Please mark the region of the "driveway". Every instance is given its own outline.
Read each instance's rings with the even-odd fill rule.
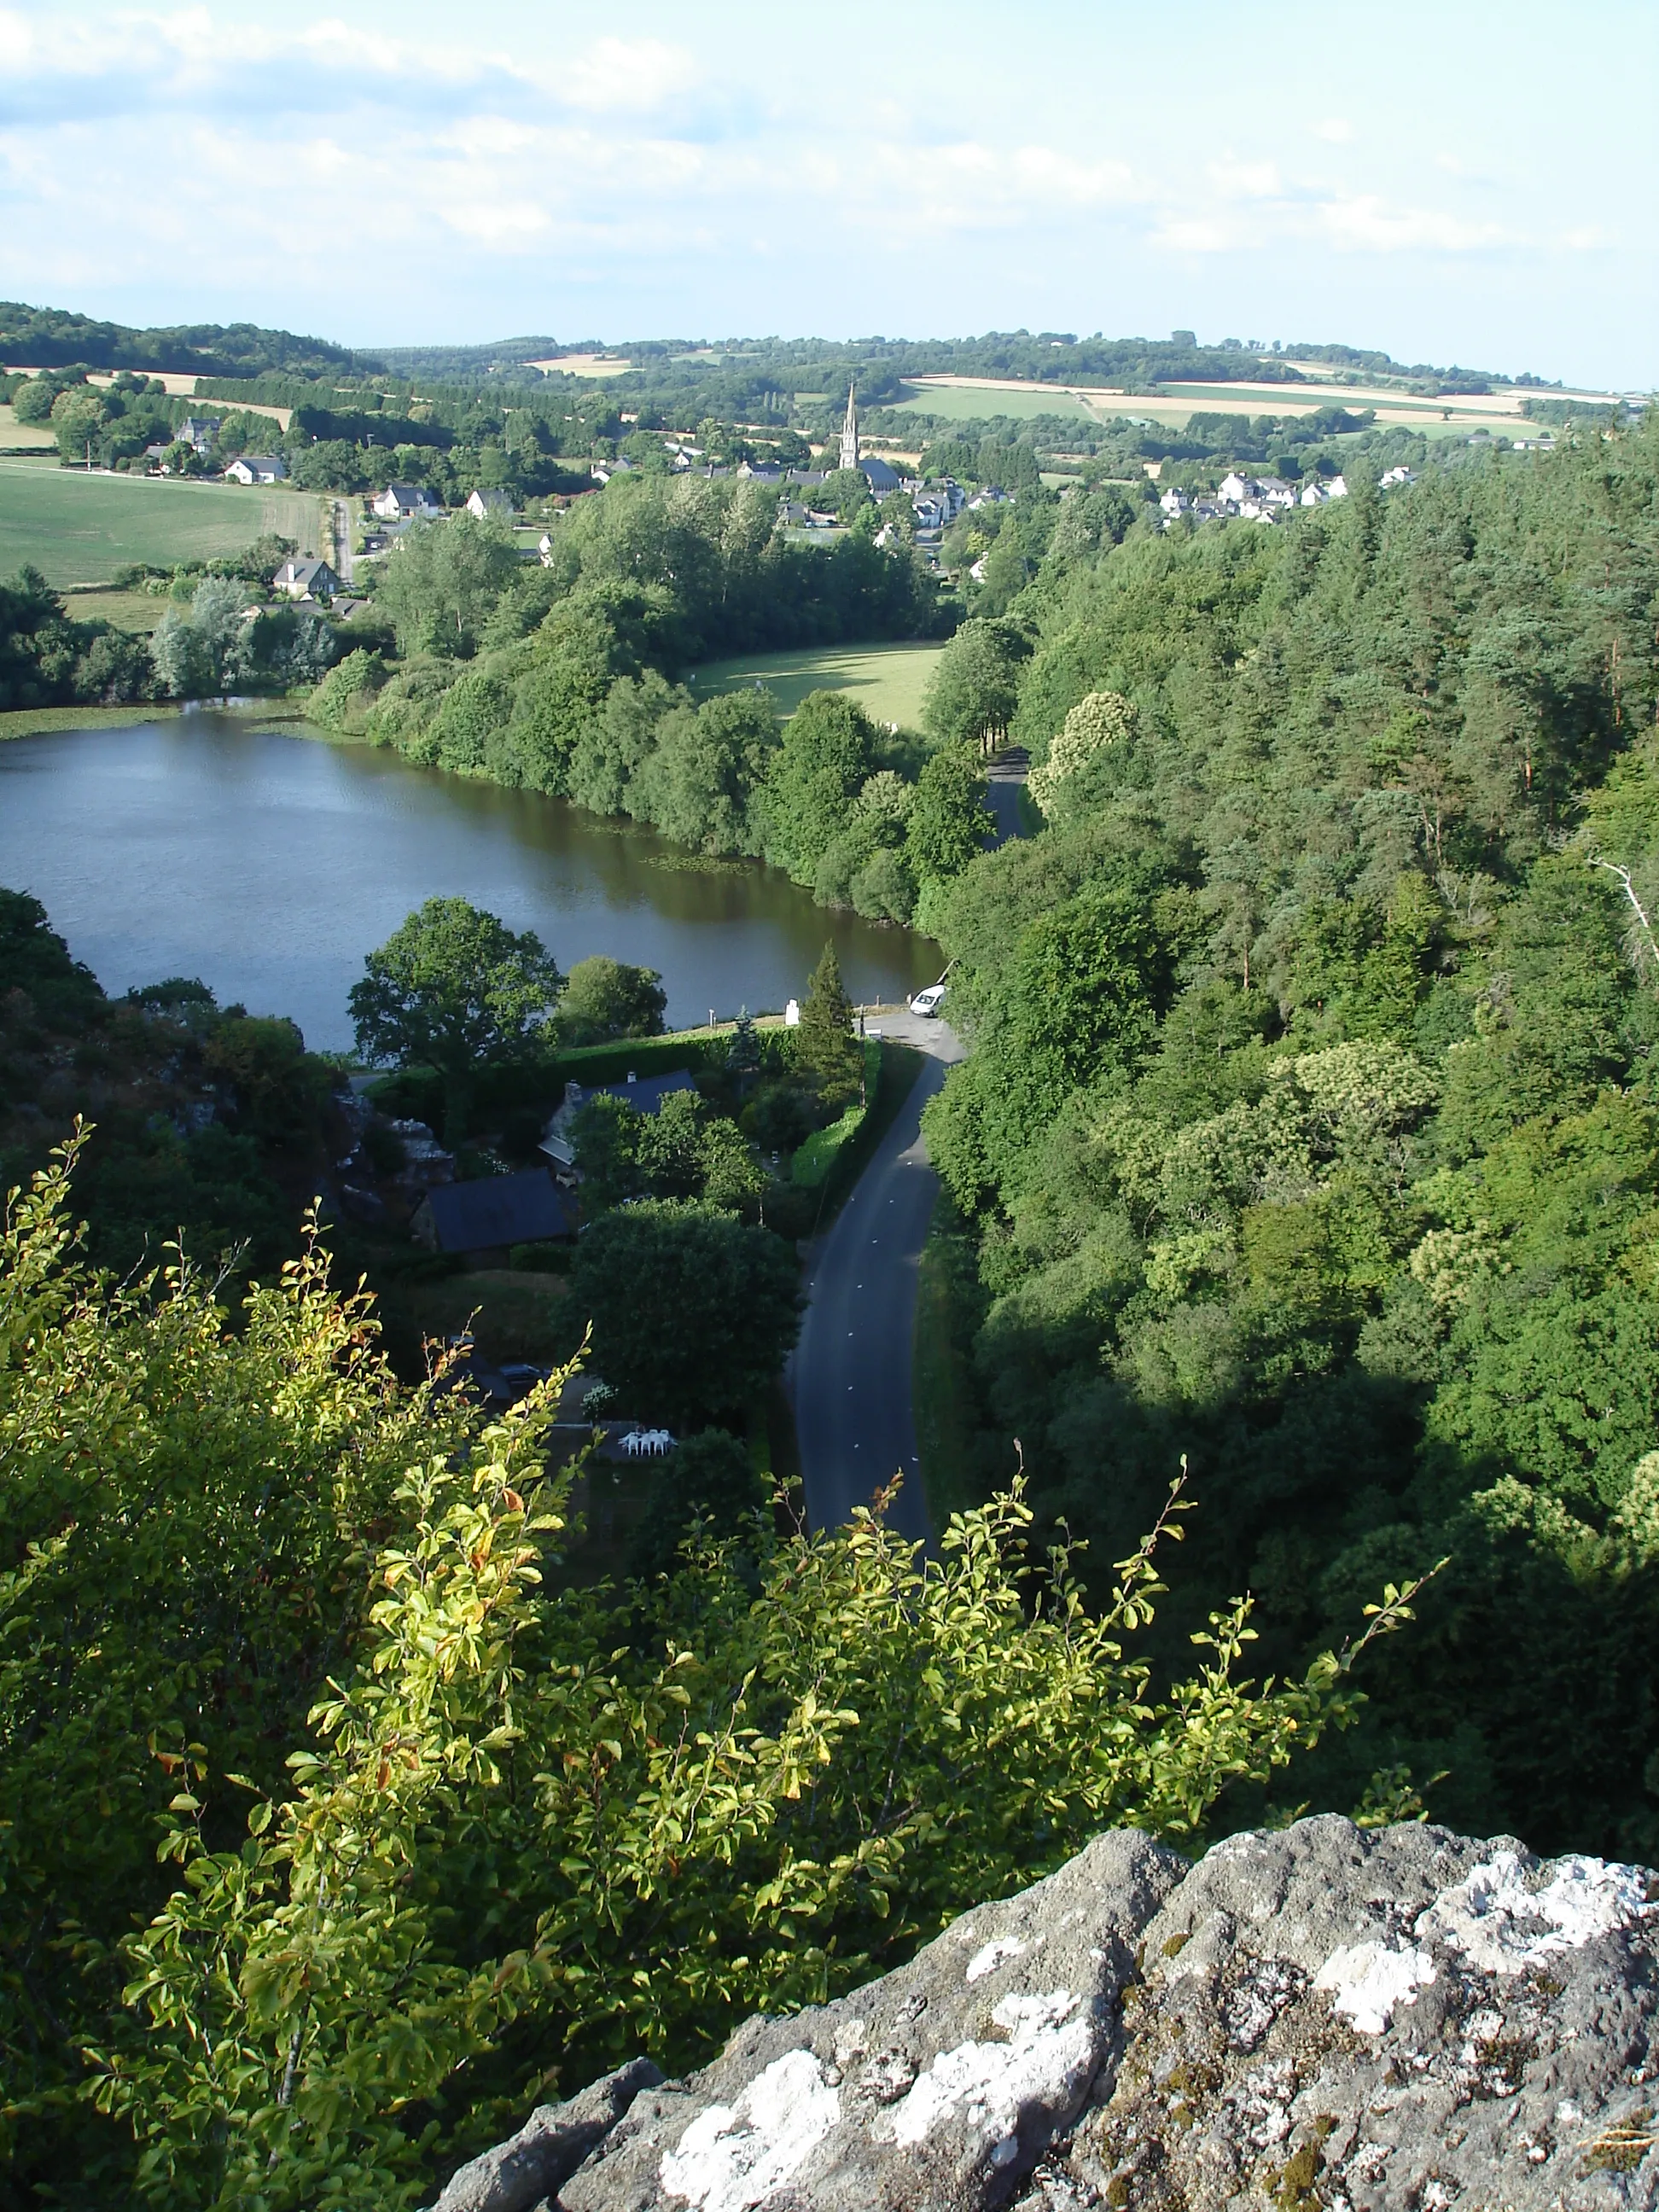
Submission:
[[[905,1477],[890,1524],[914,1540],[931,1536],[921,1481],[912,1407],[912,1353],[919,1265],[939,1186],[919,1131],[922,1107],[942,1086],[947,1066],[964,1054],[946,1024],[916,1018],[902,1009],[870,1012],[869,1026],[928,1052],[927,1063],[831,1229],[811,1253],[805,1285],[810,1302],[788,1374],[809,1520],[815,1530],[839,1526],[897,1473]]]

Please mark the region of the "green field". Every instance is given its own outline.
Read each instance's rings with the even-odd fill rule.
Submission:
[[[55,434],[48,428],[37,424],[20,424],[16,420],[14,409],[9,404],[0,404],[0,447],[55,447]]]
[[[58,469],[53,462],[0,458],[0,576],[31,562],[54,585],[103,581],[130,563],[162,566],[239,551],[263,532],[272,530],[298,541],[302,551],[317,550],[319,504],[315,495]]]
[[[65,611],[76,622],[104,621],[118,629],[132,632],[152,633],[167,610],[168,599],[163,592],[70,588],[65,596]]]
[[[785,715],[792,714],[808,694],[817,690],[850,690],[872,719],[914,728],[920,726],[925,687],[944,647],[932,643],[841,647],[744,657],[708,664],[696,672],[691,686],[699,697],[763,683],[775,694]]]
[[[1098,419],[1092,410],[1062,387],[1034,386],[1026,390],[1012,390],[906,385],[904,398],[890,404],[952,421],[985,420],[998,416],[1023,420],[1045,416],[1073,416],[1089,420]]]

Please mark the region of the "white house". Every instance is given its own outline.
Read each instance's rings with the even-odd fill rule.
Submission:
[[[1189,502],[1188,495],[1180,489],[1171,486],[1163,492],[1158,503],[1164,514],[1172,519],[1176,518],[1187,511]]]
[[[286,461],[279,456],[244,455],[231,463],[223,472],[226,478],[247,485],[270,483],[285,480],[288,474]]]
[[[1233,471],[1223,478],[1218,487],[1218,495],[1221,500],[1236,504],[1242,502],[1250,495],[1253,481]]]
[[[514,511],[510,494],[501,488],[475,488],[465,502],[466,511],[478,520],[492,519],[510,521]]]
[[[222,417],[186,417],[179,427],[176,435],[179,440],[190,445],[199,453],[207,451],[216,442],[222,425]]]
[[[1380,489],[1390,489],[1398,486],[1409,486],[1416,481],[1415,472],[1403,465],[1396,465],[1385,471],[1378,480]]]
[[[436,514],[442,511],[440,503],[428,488],[392,483],[371,502],[372,513],[385,519],[398,520]]]

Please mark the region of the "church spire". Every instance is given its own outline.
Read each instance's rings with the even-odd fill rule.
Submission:
[[[856,470],[860,464],[860,441],[854,400],[854,386],[850,383],[845,421],[840,435],[840,449],[839,467],[843,470]]]

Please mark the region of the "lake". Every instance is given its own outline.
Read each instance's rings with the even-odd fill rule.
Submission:
[[[779,1008],[803,990],[826,939],[835,941],[848,992],[856,1002],[894,1001],[937,977],[944,963],[938,946],[915,934],[818,908],[781,872],[752,862],[708,869],[652,833],[588,815],[565,802],[410,766],[392,751],[341,745],[205,711],[161,722],[0,742],[0,884],[37,896],[71,949],[112,994],[170,975],[200,976],[224,1003],[294,1018],[313,1049],[350,1048],[346,995],[373,949],[424,898],[461,895],[518,929],[534,928],[562,969],[598,952],[661,972],[672,1027]]]

